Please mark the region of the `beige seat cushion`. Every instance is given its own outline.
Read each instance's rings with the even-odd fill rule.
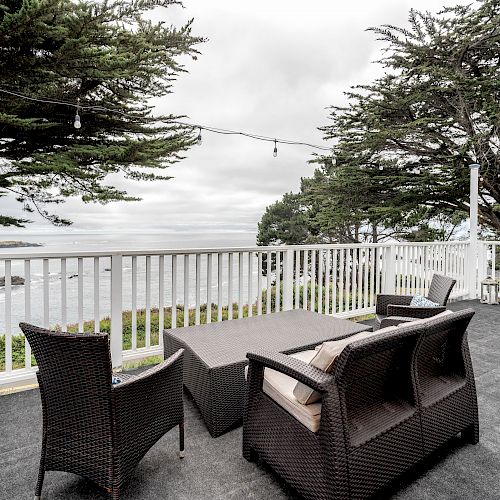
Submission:
[[[266,368],[264,372],[263,391],[266,394],[285,410],[312,432],[316,432],[319,430],[321,413],[321,403],[319,402],[314,404],[306,405],[299,403],[293,394],[293,390],[296,384],[296,380],[288,376],[274,370]],[[316,355],[315,350],[308,350],[290,355],[307,363]]]
[[[396,326],[391,326],[386,328],[380,329],[374,332],[361,332],[343,339],[334,341],[324,342],[319,349],[315,351],[315,356],[310,360],[309,364],[329,373],[333,367],[335,360],[345,347],[353,342],[396,330]],[[297,400],[304,405],[308,405],[316,402],[321,399],[321,394],[301,382],[297,382],[295,387],[293,393]]]

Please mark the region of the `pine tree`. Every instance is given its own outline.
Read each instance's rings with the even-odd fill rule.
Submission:
[[[120,200],[136,200],[124,191],[105,183],[109,174],[119,174],[125,178],[139,180],[169,179],[162,171],[182,158],[182,153],[194,143],[191,129],[173,124],[174,116],[153,116],[150,99],[170,94],[175,78],[185,70],[179,60],[183,55],[195,58],[199,53],[195,46],[205,40],[191,34],[192,21],[179,28],[147,19],[147,15],[154,9],[162,10],[178,2],[171,0],[122,0],[118,1],[76,0],[0,0],[0,89],[37,99],[80,104],[81,129],[74,128],[75,108],[51,102],[42,103],[23,99],[0,91],[0,196],[13,193],[27,212],[37,211],[54,224],[67,224],[71,222],[47,210],[46,203],[62,203],[66,197],[79,196],[85,202],[107,203]],[[0,216],[0,225],[23,226],[28,220],[23,217]]]

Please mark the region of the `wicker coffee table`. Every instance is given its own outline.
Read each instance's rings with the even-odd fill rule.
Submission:
[[[245,389],[245,379],[244,370],[247,363],[246,353],[263,348],[288,354],[312,348],[325,341],[344,338],[362,331],[371,330],[369,326],[300,309],[247,318],[174,329],[167,329],[164,333],[165,358],[169,356],[180,348],[184,348],[184,384],[194,399],[212,437],[219,436],[234,426],[242,419],[243,413]]]

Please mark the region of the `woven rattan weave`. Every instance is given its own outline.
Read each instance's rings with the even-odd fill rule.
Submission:
[[[164,331],[165,358],[180,348],[185,348],[184,369],[184,383],[196,402],[209,431],[213,437],[219,436],[241,421],[243,414],[245,386],[246,388],[244,369],[248,362],[246,355],[248,351],[266,347],[277,352],[291,353],[311,348],[327,340],[343,338],[359,332],[369,330],[369,326],[327,316],[304,310],[292,310],[260,316]]]

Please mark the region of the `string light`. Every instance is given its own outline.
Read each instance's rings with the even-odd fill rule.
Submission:
[[[197,139],[197,143],[201,145],[201,131],[203,130],[217,134],[228,135],[239,135],[256,140],[270,142],[274,142],[274,148],[273,155],[277,157],[277,144],[297,145],[304,146],[314,149],[331,152],[333,148],[305,142],[292,140],[275,138],[246,132],[226,129],[198,124],[194,124],[176,120],[158,120],[158,122],[164,122],[170,124],[175,124],[195,130],[199,130]],[[132,119],[137,119],[137,117],[118,110],[115,110],[101,106],[89,105],[81,105],[79,99],[77,103],[65,101],[61,101],[45,98],[35,98],[0,88],[0,92],[17,97],[21,99],[49,104],[63,105],[76,108],[76,113],[74,123],[74,128],[80,128],[81,126],[79,111],[84,110],[99,112],[103,112],[120,115]]]
[[[76,129],[80,129],[81,127],[81,122],[79,114],[80,105],[79,107],[80,100],[78,97],[77,104],[76,113],[74,121],[74,128]]]

